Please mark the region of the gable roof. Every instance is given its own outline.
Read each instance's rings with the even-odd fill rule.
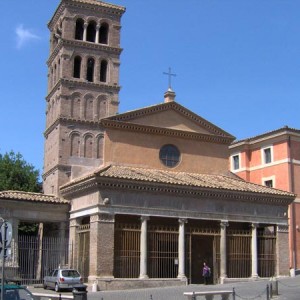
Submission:
[[[92,174],[75,180],[61,187],[61,190],[67,190],[72,187],[90,180],[97,177],[97,181],[103,179],[111,179],[117,182],[121,180],[130,181],[140,184],[145,183],[153,183],[157,185],[159,184],[185,188],[203,189],[207,189],[223,191],[239,192],[263,195],[295,198],[295,195],[289,192],[284,191],[248,182],[241,179],[233,175],[232,176],[215,174],[205,174],[182,172],[178,172],[154,169],[149,169],[127,166],[113,165],[109,165],[99,169]]]
[[[174,101],[151,106],[131,111],[105,118],[100,121],[102,126],[106,128],[112,128],[135,131],[142,131],[154,134],[162,134],[172,136],[177,136],[196,139],[220,141],[218,142],[230,144],[235,139],[232,135],[186,108]]]
[[[7,200],[7,199],[12,200],[17,200],[33,202],[40,202],[56,204],[69,204],[69,201],[52,195],[48,195],[40,193],[27,192],[21,191],[5,190],[7,191],[0,191],[0,199]]]

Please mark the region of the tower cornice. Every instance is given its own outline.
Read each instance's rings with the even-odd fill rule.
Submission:
[[[79,87],[86,88],[94,88],[96,93],[98,88],[101,89],[101,92],[111,92],[112,90],[115,92],[119,92],[121,88],[119,85],[103,84],[105,83],[98,82],[98,83],[73,79],[60,78],[57,82],[46,97],[46,101],[49,101],[54,94],[60,87],[60,86],[65,84],[70,89],[74,88],[75,90]]]
[[[68,118],[63,116],[59,116],[44,132],[44,137],[47,138],[47,137],[51,131],[53,131],[56,126],[61,125],[86,125],[84,126],[88,125],[91,128],[96,128],[100,130],[103,130],[103,127],[100,121],[101,120],[88,120],[72,118]]]
[[[87,8],[93,11],[95,10],[99,11],[100,10],[105,13],[107,13],[121,17],[126,10],[126,8],[122,6],[117,5],[105,2],[92,0],[62,0],[51,19],[48,23],[48,29],[52,29],[55,25],[57,21],[66,7]]]
[[[123,49],[118,47],[113,47],[108,45],[90,42],[78,40],[68,40],[60,38],[60,39],[57,45],[53,51],[50,55],[47,61],[47,66],[49,67],[61,49],[65,46],[72,46],[73,52],[76,47],[80,48],[81,52],[83,47],[86,49],[93,50],[102,51],[110,54],[114,54],[119,55],[122,53]]]

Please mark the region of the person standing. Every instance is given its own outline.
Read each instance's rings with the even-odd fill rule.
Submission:
[[[209,280],[209,278],[211,274],[211,270],[210,269],[208,265],[207,267],[207,265],[204,261],[203,266],[202,275],[204,278],[204,284],[207,285]]]

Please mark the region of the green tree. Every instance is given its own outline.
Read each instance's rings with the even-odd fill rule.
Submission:
[[[34,166],[26,162],[23,157],[20,153],[15,153],[13,150],[8,153],[3,154],[5,155],[0,154],[0,191],[7,190],[13,190],[29,192],[42,192],[42,185],[39,179],[39,170],[35,169]]]

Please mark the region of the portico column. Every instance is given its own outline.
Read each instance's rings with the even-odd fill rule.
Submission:
[[[61,241],[60,246],[59,244],[60,260],[60,265],[65,265],[66,263],[65,258],[66,260],[65,253],[65,248],[66,230],[66,222],[63,222],[63,221],[59,223],[59,237]]]
[[[226,239],[226,229],[228,225],[228,221],[226,220],[222,220],[220,224],[221,237],[220,238],[220,280],[222,284],[224,283],[224,279],[227,278],[227,261],[226,256],[227,258]]]
[[[70,268],[72,268],[77,265],[76,264],[78,253],[78,240],[77,229],[79,226],[79,220],[75,218],[74,219],[70,219],[69,236],[69,245],[70,243],[69,250],[69,263],[68,263]]]
[[[141,216],[141,227],[140,246],[140,273],[139,278],[143,279],[147,279],[148,278],[147,271],[147,221],[149,220],[149,216]]]
[[[185,270],[185,223],[187,223],[187,220],[185,219],[179,219],[179,227],[178,246],[178,264],[179,262],[178,269],[178,274],[177,278],[184,279],[186,279]]]
[[[258,276],[257,267],[258,263],[257,258],[257,230],[258,224],[256,223],[252,223],[251,227],[252,229],[252,236],[251,245],[252,263],[252,278],[257,278]]]

